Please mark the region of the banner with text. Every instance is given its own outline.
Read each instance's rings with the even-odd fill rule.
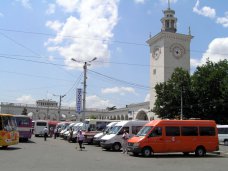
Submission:
[[[76,113],[80,113],[81,111],[81,106],[82,102],[81,104],[82,100],[82,88],[78,88],[76,92]]]

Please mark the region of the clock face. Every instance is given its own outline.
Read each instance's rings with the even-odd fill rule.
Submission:
[[[155,47],[157,48],[154,48],[153,54],[153,58],[157,60],[159,57],[161,53],[161,49],[159,47]]]
[[[183,56],[185,53],[185,48],[180,44],[173,44],[170,48],[170,50],[175,58],[180,59],[182,56],[183,58]]]
[[[175,57],[181,57],[182,56],[182,52],[180,48],[179,47],[175,47],[173,50],[173,53]]]

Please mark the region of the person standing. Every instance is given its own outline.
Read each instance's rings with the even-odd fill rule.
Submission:
[[[48,136],[48,128],[46,126],[43,130],[44,136],[44,141],[46,141],[46,139]]]
[[[84,149],[83,148],[82,145],[84,138],[84,134],[83,136],[81,129],[78,133],[77,138],[77,140],[79,144],[80,150]]]
[[[57,126],[54,130],[54,139],[56,139],[58,131]]]
[[[122,136],[122,149],[123,149],[122,153],[128,153],[127,150],[127,145],[129,137],[129,135],[127,131],[125,129],[124,132]]]

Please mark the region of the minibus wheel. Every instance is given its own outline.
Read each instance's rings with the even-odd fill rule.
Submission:
[[[113,150],[115,151],[119,151],[121,147],[120,143],[114,143],[112,147]]]
[[[228,146],[228,140],[224,140],[224,145],[227,146]]]
[[[152,152],[151,148],[147,147],[144,147],[142,151],[142,155],[145,157],[150,157]]]
[[[197,147],[197,149],[195,151],[195,155],[199,157],[201,157],[205,156],[206,152],[204,148],[205,147]]]

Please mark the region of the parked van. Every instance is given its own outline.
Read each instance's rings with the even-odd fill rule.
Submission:
[[[110,130],[119,122],[113,122],[109,123],[103,131],[103,132],[98,133],[94,136],[93,140],[93,144],[100,145],[101,138],[105,135],[110,132]]]
[[[115,151],[119,151],[121,149],[122,145],[122,135],[124,130],[125,130],[129,133],[129,137],[132,137],[137,134],[140,129],[147,123],[148,123],[148,121],[138,120],[130,120],[126,121],[123,121],[119,122],[114,126],[110,132],[101,138],[101,142],[100,143],[102,148],[107,149],[107,150],[111,149]]]
[[[47,127],[49,131],[48,121],[46,120],[36,120],[34,123],[34,133],[35,137],[42,136],[44,136],[44,132],[43,131],[45,127]]]
[[[228,125],[217,125],[218,131],[218,135],[219,141],[220,143],[224,143],[224,145],[228,146]]]
[[[141,154],[146,157],[150,156],[153,153],[161,153],[178,152],[182,152],[186,155],[192,152],[194,152],[196,156],[204,156],[207,152],[211,152],[219,150],[218,138],[218,134],[215,121],[205,120],[153,120],[147,124],[140,130],[136,136],[128,140],[128,151],[132,152],[135,155]]]

